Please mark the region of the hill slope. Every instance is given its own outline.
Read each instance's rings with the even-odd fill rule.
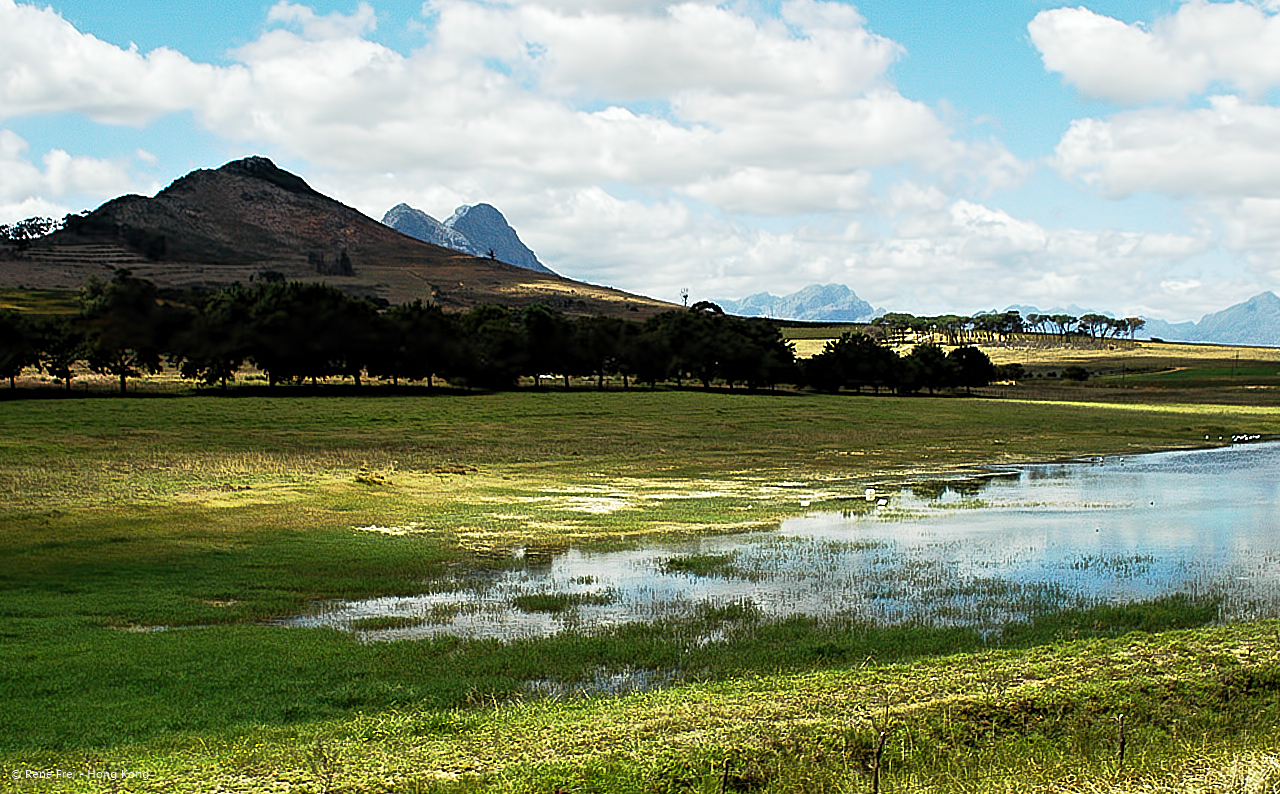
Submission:
[[[569,313],[646,315],[673,308],[671,304],[525,269],[416,240],[312,189],[302,178],[281,169],[265,158],[251,157],[211,170],[198,170],[179,179],[152,198],[130,195],[114,199],[23,251],[0,251],[0,287],[76,288],[92,275],[108,276],[114,267],[124,266],[166,288],[214,288],[237,281],[248,282],[270,271],[292,280],[324,280],[355,294],[382,297],[396,304],[420,298],[456,310],[491,302],[517,306],[540,302]]]

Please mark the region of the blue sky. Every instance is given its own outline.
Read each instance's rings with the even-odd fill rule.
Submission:
[[[403,201],[441,218],[463,203],[489,202],[500,208],[545,263],[564,275],[674,300],[686,287],[695,298],[737,298],[759,291],[787,293],[814,282],[847,284],[875,305],[919,313],[980,311],[1015,304],[1085,307],[1125,315],[1192,320],[1280,284],[1280,1],[1108,0],[1068,6],[1040,0],[999,0],[989,3],[808,0],[431,0],[424,2],[194,2],[54,0],[47,5],[0,0],[0,222],[87,209],[125,192],[152,194],[185,173],[253,154],[266,155],[329,194],[375,217]]]

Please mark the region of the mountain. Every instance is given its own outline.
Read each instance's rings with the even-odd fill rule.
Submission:
[[[1260,346],[1280,346],[1280,298],[1272,292],[1265,292],[1219,312],[1205,315],[1195,327],[1195,341]]]
[[[739,300],[723,300],[715,302],[727,313],[741,316],[821,322],[856,322],[869,320],[878,315],[877,310],[861,299],[845,285],[837,284],[820,285],[815,283],[787,296],[775,296],[766,292],[755,294]]]
[[[482,256],[486,255],[501,261],[538,272],[551,273],[536,257],[531,249],[524,245],[501,213],[489,204],[481,203],[474,205],[464,205],[457,208],[452,216],[444,222],[444,226],[464,235],[477,250],[476,254]]]
[[[1161,319],[1143,318],[1147,324],[1137,332],[1137,338],[1171,341],[1260,346],[1280,346],[1280,298],[1271,292],[1263,292],[1246,301],[1218,312],[1204,315],[1199,322],[1170,323]],[[1067,314],[1078,317],[1089,312],[1076,306],[1044,313],[1032,306],[1010,306],[1008,310],[1018,310],[1024,317],[1029,314]]]
[[[536,272],[552,273],[520,239],[500,211],[488,204],[464,205],[457,208],[452,216],[442,223],[422,211],[401,203],[387,212],[381,222],[411,237],[481,257],[488,257]]]
[[[0,246],[0,287],[75,289],[92,276],[109,277],[115,267],[127,267],[165,289],[214,289],[235,282],[248,283],[260,277],[329,282],[355,295],[377,297],[397,304],[419,299],[457,310],[493,302],[515,307],[541,303],[570,314],[608,314],[640,318],[675,307],[671,304],[535,271],[414,239],[314,190],[302,178],[281,169],[264,157],[249,157],[212,170],[200,169],[180,178],[153,197],[121,196],[82,216],[72,216],[64,229],[33,242],[26,250]]]
[[[1152,318],[1144,318],[1146,325],[1136,332],[1136,337],[1144,339],[1160,339],[1168,341],[1195,341],[1197,337],[1197,327],[1195,321],[1188,321],[1177,323],[1170,323],[1163,320]]]
[[[382,223],[402,233],[419,240],[443,247],[477,256],[482,254],[463,233],[449,227],[422,211],[401,203],[389,210],[382,219]]]

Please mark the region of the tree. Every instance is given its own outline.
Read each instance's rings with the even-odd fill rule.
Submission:
[[[578,346],[587,370],[597,378],[597,388],[603,391],[605,376],[629,372],[628,361],[628,345],[633,332],[629,323],[618,318],[603,316],[578,318],[577,324]]]
[[[1079,319],[1079,328],[1092,338],[1105,337],[1107,328],[1111,325],[1111,318],[1095,313],[1082,315]]]
[[[933,344],[922,344],[916,346],[903,360],[902,373],[898,386],[899,390],[906,393],[913,393],[927,387],[932,394],[938,389],[952,385],[951,372],[941,348]]]
[[[314,385],[319,378],[334,376],[352,377],[358,387],[364,367],[374,358],[378,341],[377,311],[369,301],[351,298],[340,290],[327,284],[292,282],[255,284],[250,318],[252,327],[249,358],[268,375],[269,383],[311,380]]]
[[[568,377],[575,368],[575,332],[573,323],[562,314],[542,304],[536,304],[524,310],[522,317],[525,339],[528,346],[526,353],[527,369],[534,378],[535,389],[540,386],[540,379],[543,374],[556,373],[564,376],[568,388]]]
[[[161,358],[167,342],[166,314],[160,306],[155,285],[149,281],[135,277],[131,271],[122,268],[116,270],[110,283],[92,278],[81,290],[81,322],[84,328],[88,353],[87,362],[92,371],[118,378],[121,395],[127,392],[127,378],[158,373],[161,369]]]
[[[795,380],[797,374],[795,361],[794,346],[783,337],[780,328],[770,320],[755,318],[729,318],[723,325],[732,350],[726,352],[722,366],[726,378],[731,381],[742,381],[751,390],[789,380]]]
[[[171,355],[172,362],[179,364],[179,372],[183,378],[199,380],[209,385],[220,384],[224,391],[252,350],[252,292],[236,283],[208,297],[187,326],[177,336]]]
[[[0,240],[8,241],[14,243],[19,250],[24,250],[29,247],[31,241],[45,236],[58,228],[60,224],[52,218],[32,217],[10,225],[0,225]]]
[[[881,387],[891,387],[896,383],[900,358],[893,352],[862,333],[846,332],[838,339],[827,342],[822,352],[809,360],[805,369],[806,379],[810,385],[820,390],[833,392],[845,387],[858,391],[870,385],[877,393]]]
[[[63,382],[67,390],[71,391],[75,365],[83,361],[88,353],[84,334],[78,323],[67,317],[54,317],[35,323],[35,335],[39,352],[39,367],[42,371]]]
[[[526,371],[527,349],[523,326],[519,321],[519,317],[504,306],[485,305],[474,308],[459,318],[459,325],[462,332],[462,352],[455,369],[457,377],[468,384],[493,389],[506,389],[515,387],[520,375]]]
[[[0,378],[8,378],[11,389],[16,387],[16,378],[25,368],[39,364],[39,351],[35,331],[27,321],[17,313],[9,310],[0,310]]]
[[[968,393],[972,388],[985,386],[995,379],[996,370],[989,357],[976,347],[967,346],[955,348],[947,356],[947,364],[951,371],[951,380],[954,386],[963,386]]]
[[[658,326],[646,323],[633,334],[629,347],[630,369],[638,382],[648,383],[652,388],[656,387],[656,383],[669,377],[673,366],[673,353],[670,341]]]
[[[434,376],[456,369],[454,362],[458,357],[458,332],[452,317],[446,315],[437,305],[425,304],[419,299],[410,304],[394,305],[383,316],[382,339],[369,366],[371,375],[397,382],[400,377],[413,381],[426,381],[429,388],[434,387]]]

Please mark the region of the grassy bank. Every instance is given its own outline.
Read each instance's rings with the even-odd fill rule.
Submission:
[[[708,611],[692,619],[510,643],[448,639],[362,645],[342,632],[263,625],[318,600],[415,593],[461,570],[509,564],[509,546],[547,549],[759,526],[808,510],[859,509],[864,489],[972,466],[1192,446],[1235,433],[1280,435],[1280,409],[1266,406],[1119,406],[950,399],[658,392],[575,392],[446,397],[179,397],[12,401],[0,404],[0,617],[0,769],[150,770],[154,778],[117,781],[123,790],[388,791],[719,791],[721,784],[762,791],[866,790],[866,746],[873,719],[892,721],[884,791],[924,790],[925,780],[952,780],[951,790],[999,790],[986,784],[1038,773],[1040,781],[1113,780],[1115,718],[1126,713],[1134,750],[1125,775],[1197,774],[1193,763],[1275,748],[1276,626],[1265,624],[1116,639],[1130,630],[1175,631],[1213,623],[1213,604],[1185,601],[1043,618],[1038,626],[1010,628],[996,646],[969,631],[915,627],[896,629],[803,620],[767,622],[747,610]],[[618,699],[548,700],[534,695],[638,669],[676,687]],[[8,778],[0,785],[19,790],[104,790],[103,780]]]
[[[135,774],[118,788],[131,791],[283,791],[582,792],[868,791],[881,731],[887,737],[879,761],[882,791],[1270,791],[1280,782],[1276,751],[1280,672],[1275,623],[1038,644],[1028,649],[969,652],[898,662],[890,660],[799,672],[752,673],[620,698],[507,700],[453,708],[401,702],[336,718],[262,722],[229,730],[202,732],[177,717],[170,733],[139,742],[68,750],[8,750],[0,758],[5,770],[77,772],[76,781],[24,779],[7,784],[16,791],[100,791],[108,787],[83,775],[107,770]],[[92,712],[94,722],[118,721],[116,709]]]

